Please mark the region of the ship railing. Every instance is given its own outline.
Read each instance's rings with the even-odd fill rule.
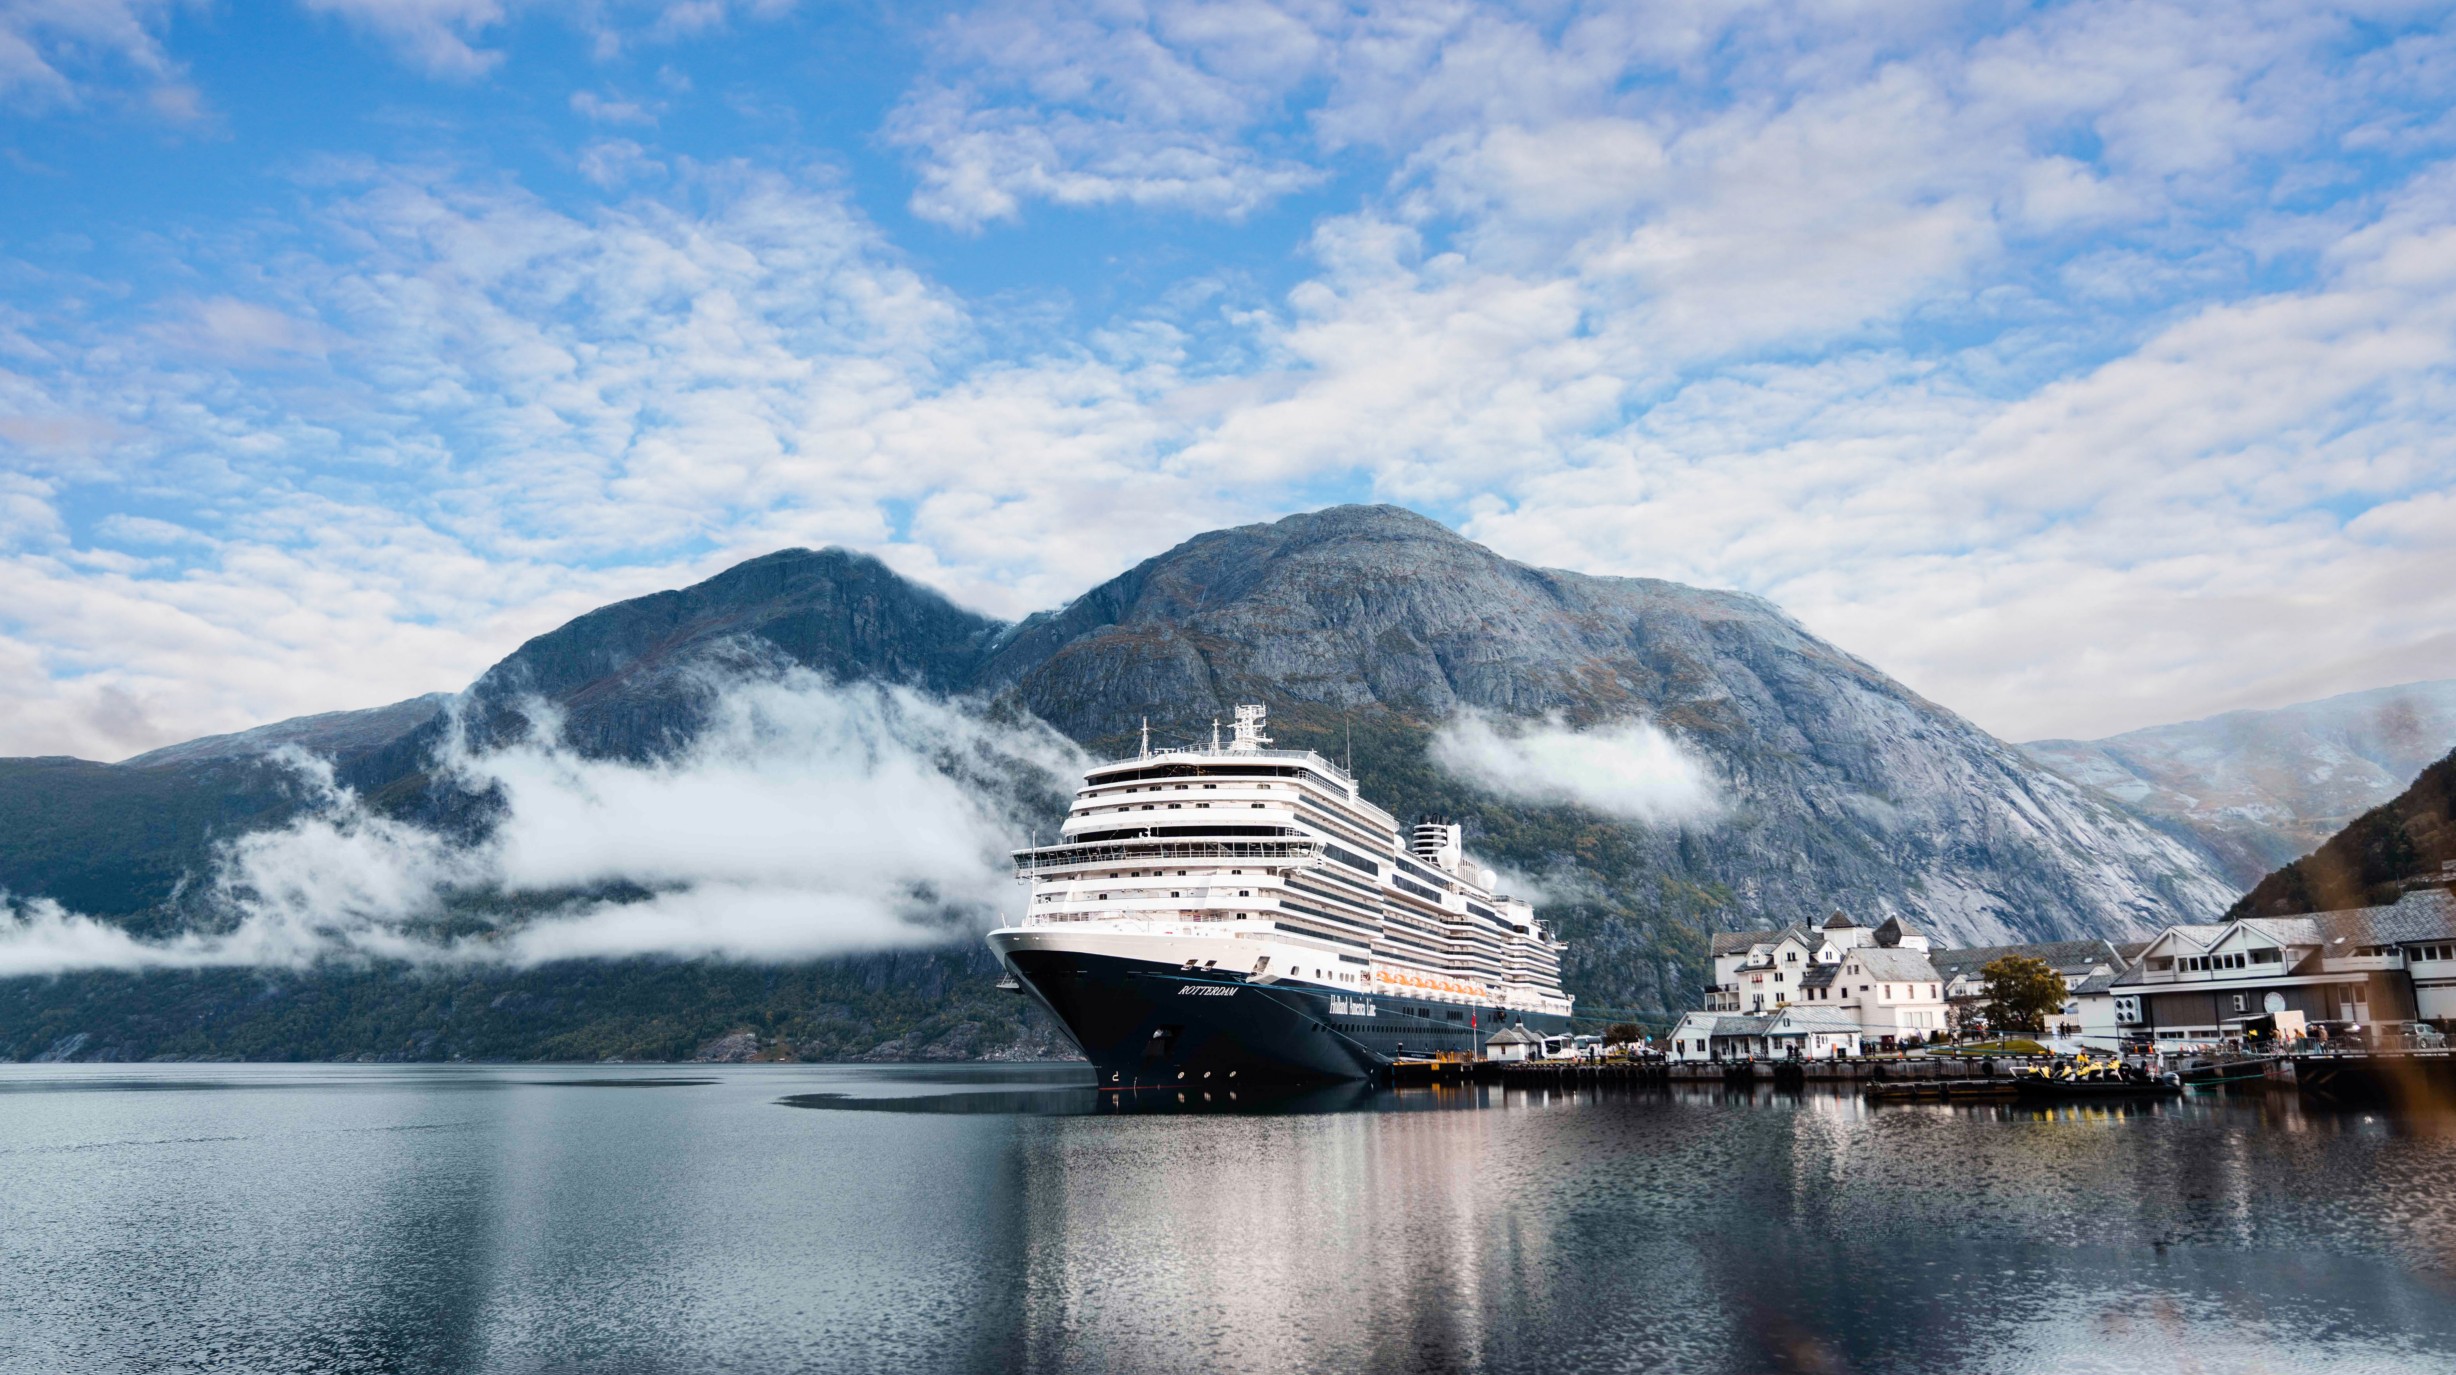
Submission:
[[[1144,862],[1210,861],[1269,861],[1290,864],[1310,864],[1322,859],[1322,843],[1316,840],[1292,839],[1216,841],[1143,840],[1097,842],[1040,847],[1014,851],[1015,873],[1018,878],[1084,865]]]

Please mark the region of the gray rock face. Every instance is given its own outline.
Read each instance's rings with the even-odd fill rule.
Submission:
[[[479,742],[523,729],[517,706],[523,698],[541,698],[563,711],[566,738],[586,752],[640,757],[684,740],[701,724],[713,684],[732,672],[794,664],[836,676],[898,682],[943,693],[962,687],[981,650],[1003,624],[958,608],[937,593],[905,580],[874,558],[838,549],[815,551],[795,549],[753,559],[690,588],[654,594],[600,608],[526,643],[471,684],[466,709],[470,731]]]
[[[884,679],[1038,715],[1098,752],[1122,750],[1143,718],[1183,740],[1241,701],[1269,702],[1282,742],[1338,752],[1352,742],[1371,797],[1403,818],[1435,812],[1465,821],[1475,851],[1528,878],[1572,945],[1570,983],[1599,1012],[1693,1007],[1709,929],[1820,918],[1838,904],[1868,923],[1899,914],[1955,945],[2123,935],[2222,912],[2235,894],[2197,848],[2162,833],[1814,636],[1762,599],[1644,579],[1605,578],[1518,565],[1414,513],[1388,507],[1344,507],[1197,537],[1052,611],[1009,627],[961,609],[860,554],[792,549],[751,561],[697,586],[605,607],[521,646],[463,694],[462,713],[480,742],[525,729],[524,698],[554,703],[574,744],[591,753],[649,758],[689,739],[726,674],[795,665],[841,680]],[[1724,804],[1713,821],[1643,822],[1577,805],[1511,801],[1435,765],[1434,733],[1466,711],[1587,728],[1642,718],[1701,760]],[[411,808],[441,722],[432,720],[357,758],[344,775],[379,803]],[[876,1052],[894,1057],[981,1053],[944,1029]],[[0,837],[0,884],[12,877]]]
[[[2023,752],[2068,777],[2091,786],[2197,841],[2219,858],[2225,877],[2246,889],[2272,869],[2311,851],[2363,813],[2395,797],[2416,774],[2456,745],[2456,680],[2441,680],[2347,694],[2272,710],[2235,712],[2196,721],[2147,728],[2096,741],[2046,740],[2022,745]]]
[[[1262,700],[1316,721],[1328,713],[1430,726],[1462,708],[1591,724],[1635,716],[1654,722],[1710,762],[1731,806],[1720,823],[1682,828],[1612,822],[1643,855],[1642,872],[1595,873],[1575,852],[1515,853],[1496,833],[1484,848],[1539,873],[1570,868],[1565,888],[1670,884],[1710,895],[1699,920],[1743,924],[1817,917],[1838,903],[1871,920],[1902,914],[1955,944],[2121,935],[2222,911],[2234,893],[2195,849],[2157,832],[1802,628],[1762,599],[1651,580],[1598,577],[1519,565],[1406,510],[1349,507],[1199,537],[1001,638],[977,676],[1083,741],[1120,745],[1141,718],[1193,727],[1238,701]],[[1408,797],[1402,768],[1392,809],[1456,810],[1456,797]],[[1630,926],[1654,927],[1669,913],[1621,894]]]

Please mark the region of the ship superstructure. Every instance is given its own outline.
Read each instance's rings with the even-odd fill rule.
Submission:
[[[1016,851],[1017,874],[1031,885],[1024,916],[988,937],[1010,972],[1067,1025],[1108,1086],[1370,1076],[1397,1058],[1480,1050],[1486,1037],[1513,1022],[1547,1032],[1565,1028],[1573,1004],[1560,988],[1560,945],[1524,901],[1496,893],[1494,876],[1463,853],[1461,827],[1435,819],[1408,827],[1364,797],[1351,773],[1314,752],[1270,749],[1263,707],[1239,706],[1227,741],[1214,723],[1210,747],[1151,749],[1086,772],[1057,843]]]

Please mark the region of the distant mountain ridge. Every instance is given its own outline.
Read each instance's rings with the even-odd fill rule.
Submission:
[[[2228,917],[2292,915],[2391,904],[2402,890],[2413,883],[2456,882],[2456,751],[2452,751],[2424,769],[2390,801],[2369,810],[2311,852],[2265,876],[2228,911]]]
[[[1268,702],[1282,743],[1352,752],[1374,798],[1403,816],[1437,812],[1465,820],[1476,849],[1541,885],[1547,913],[1572,941],[1570,983],[1592,1005],[1670,1012],[1691,1005],[1706,974],[1705,931],[1777,923],[1839,904],[1871,920],[1900,914],[1956,944],[2124,935],[2171,921],[2213,917],[2234,895],[2202,856],[1809,633],[1763,599],[1646,579],[1601,577],[1516,564],[1417,514],[1393,507],[1342,507],[1194,537],[1052,611],[1009,625],[964,610],[860,553],[780,550],[690,587],[603,607],[523,644],[459,695],[458,715],[482,746],[530,728],[520,703],[538,697],[559,710],[567,740],[587,754],[648,759],[686,745],[729,678],[801,667],[841,681],[893,681],[993,712],[1029,711],[1098,752],[1123,749],[1138,722],[1188,734],[1242,700]],[[1706,762],[1731,805],[1713,826],[1645,825],[1571,806],[1501,800],[1433,765],[1433,734],[1462,710],[1580,727],[1644,718]],[[423,772],[447,719],[407,702],[173,747],[100,772],[98,786],[231,769],[235,740],[343,739],[342,776],[383,807],[414,815],[453,805],[447,787]],[[27,894],[16,856],[0,830],[0,883]],[[193,837],[191,858],[256,811]],[[143,902],[102,914],[148,923]]]
[[[2276,709],[2232,712],[2200,720],[2150,727],[2095,741],[2045,740],[2024,744],[2023,752],[2070,778],[2089,785],[2204,845],[2220,862],[2228,878],[2243,887],[2318,846],[2361,814],[2391,798],[2421,770],[2456,745],[2456,680],[2438,680],[2351,693]]]

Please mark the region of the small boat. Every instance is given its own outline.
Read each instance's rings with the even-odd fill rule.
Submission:
[[[2046,1100],[2083,1099],[2151,1098],[2177,1096],[2184,1092],[2180,1079],[2171,1073],[2160,1077],[2112,1058],[2093,1058],[2085,1052],[2069,1063],[2020,1072],[2012,1080],[2021,1098]]]

